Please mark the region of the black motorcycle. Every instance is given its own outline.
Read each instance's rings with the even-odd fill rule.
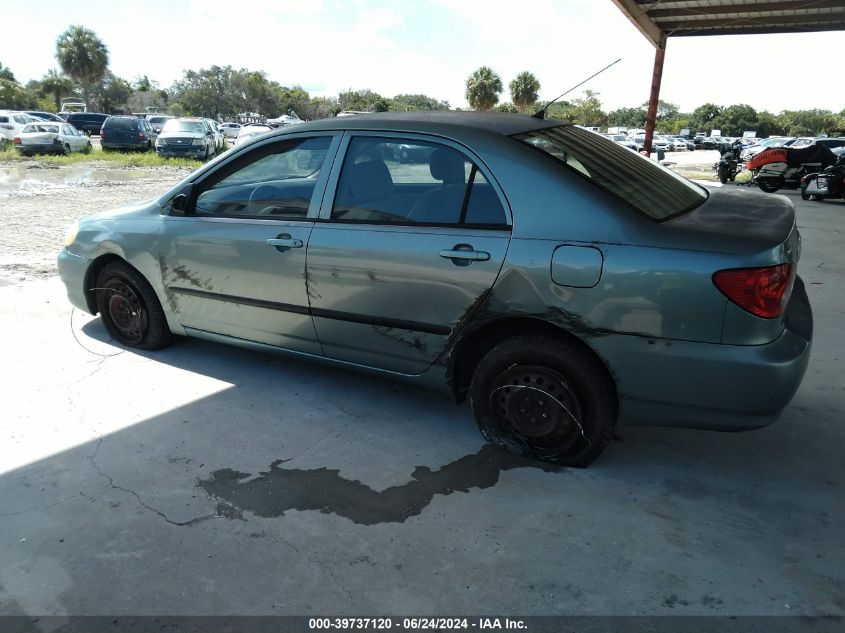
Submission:
[[[716,167],[719,180],[722,184],[726,184],[729,180],[734,181],[737,175],[742,169],[742,165],[740,159],[740,153],[743,147],[741,140],[737,140],[731,145],[723,146],[720,160]]]
[[[809,174],[801,179],[801,195],[803,200],[823,200],[827,198],[845,198],[845,153],[843,153],[835,164],[828,167],[821,172]]]

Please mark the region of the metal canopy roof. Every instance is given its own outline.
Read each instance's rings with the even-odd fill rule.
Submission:
[[[845,0],[612,0],[654,46],[662,48],[667,37],[741,34],[785,33],[845,30]]]

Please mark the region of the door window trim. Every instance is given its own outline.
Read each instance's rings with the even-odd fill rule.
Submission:
[[[189,218],[193,220],[218,220],[267,223],[314,222],[318,215],[325,192],[326,183],[337,156],[337,151],[342,137],[337,131],[325,132],[285,134],[284,135],[265,139],[243,151],[238,151],[215,165],[215,169],[206,169],[197,174],[195,179],[188,182],[192,185],[188,206],[189,212],[174,214],[169,206],[172,199],[183,192],[186,183],[174,190],[167,201],[163,205],[167,211],[167,215],[172,217]],[[196,215],[195,211],[197,198],[205,190],[204,186],[211,180],[220,181],[254,161],[254,155],[265,150],[270,146],[281,146],[294,140],[329,137],[330,143],[305,216],[301,218],[231,215]],[[221,178],[216,178],[222,169],[226,174]]]
[[[340,141],[328,179],[316,222],[323,224],[330,224],[338,226],[372,225],[370,226],[421,227],[455,229],[512,231],[513,217],[510,205],[500,185],[483,161],[467,147],[451,139],[433,134],[370,130],[344,131]],[[457,151],[472,163],[494,189],[505,213],[506,224],[487,225],[483,224],[403,222],[388,222],[365,220],[339,220],[331,217],[341,172],[351,141],[356,138],[414,140],[441,145]]]

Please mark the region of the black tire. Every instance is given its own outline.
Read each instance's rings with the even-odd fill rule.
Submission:
[[[802,200],[807,201],[811,199],[811,196],[807,194],[802,190],[801,196]]]
[[[776,181],[768,179],[758,179],[757,183],[760,190],[767,193],[774,193],[780,189],[781,185],[776,183]]]
[[[602,453],[612,438],[618,412],[615,387],[599,360],[575,342],[547,336],[524,335],[511,338],[499,343],[484,356],[477,367],[470,386],[470,402],[481,433],[491,443],[527,457],[568,466],[585,467]]]
[[[109,334],[117,341],[127,346],[150,350],[163,348],[170,343],[171,335],[163,310],[151,286],[139,272],[124,262],[116,261],[108,264],[98,273],[96,289],[96,302],[99,314]]]
[[[728,173],[727,166],[723,164],[720,164],[718,170],[718,177],[721,184],[726,184],[728,180]]]
[[[72,151],[69,144],[65,144],[63,150],[62,154],[65,155],[69,155],[73,152]]]
[[[92,150],[92,145],[90,141],[88,141],[83,151],[84,154],[90,154]]]

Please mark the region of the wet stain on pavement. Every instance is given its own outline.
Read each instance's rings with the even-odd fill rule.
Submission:
[[[407,483],[377,491],[359,481],[342,478],[338,470],[325,468],[306,470],[283,467],[286,460],[273,461],[269,470],[254,477],[250,474],[227,469],[215,470],[208,479],[198,481],[198,487],[218,503],[217,514],[229,518],[241,518],[244,511],[266,518],[283,516],[289,510],[313,510],[345,517],[358,524],[401,523],[421,513],[436,495],[449,495],[457,492],[468,493],[472,488],[485,489],[496,485],[502,472],[519,468],[534,468],[547,472],[561,472],[561,467],[528,459],[502,450],[492,445],[486,445],[476,453],[465,456],[434,471],[424,466],[417,466]]]

